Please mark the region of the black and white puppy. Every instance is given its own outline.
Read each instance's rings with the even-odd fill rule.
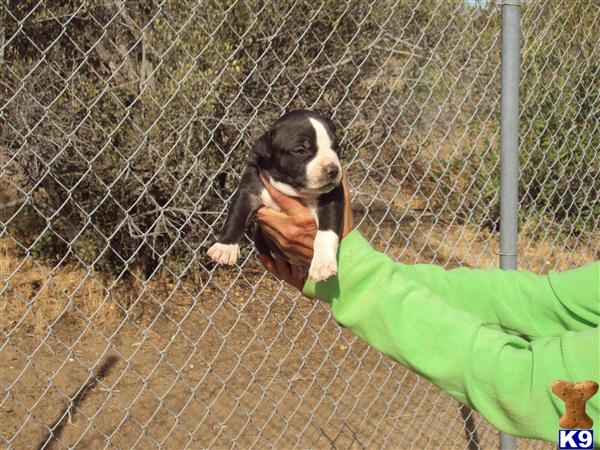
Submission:
[[[301,198],[313,212],[318,228],[314,244],[314,254],[308,273],[310,279],[323,280],[337,273],[336,257],[342,220],[343,206],[342,171],[338,155],[338,141],[332,121],[315,112],[307,110],[295,110],[285,114],[275,122],[273,126],[256,141],[232,204],[223,229],[217,242],[208,250],[208,254],[213,260],[222,264],[235,264],[239,255],[239,242],[252,216],[262,206],[279,209],[260,180],[259,173],[274,187],[285,195]],[[270,253],[258,226],[255,235],[255,244],[261,253]]]

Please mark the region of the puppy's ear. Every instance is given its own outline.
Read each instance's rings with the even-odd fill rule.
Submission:
[[[271,154],[271,141],[270,130],[262,135],[253,145],[253,151],[260,157],[266,158],[270,158]]]
[[[336,128],[333,122],[329,117],[325,116],[323,116],[323,120],[327,125],[332,133],[334,138],[335,149],[336,153],[340,154],[339,141],[339,139],[337,135]]]
[[[328,117],[324,117],[324,120],[329,127],[331,131],[335,134],[336,132],[336,128],[332,120]]]

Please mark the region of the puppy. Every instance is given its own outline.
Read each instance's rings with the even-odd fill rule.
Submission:
[[[343,206],[342,171],[338,155],[338,141],[332,121],[315,112],[307,110],[296,110],[287,113],[277,120],[272,127],[255,142],[253,151],[234,197],[226,222],[218,240],[208,251],[208,255],[215,261],[222,264],[235,264],[239,255],[239,241],[256,210],[263,206],[279,210],[260,180],[259,173],[275,188],[286,195],[301,198],[313,213],[318,229],[314,243],[314,255],[308,271],[309,279],[324,280],[337,273],[336,257],[342,220]],[[259,252],[269,254],[271,251],[257,226],[254,240]]]

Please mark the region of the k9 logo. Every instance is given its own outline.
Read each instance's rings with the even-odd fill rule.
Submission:
[[[593,430],[589,429],[583,430],[577,430],[561,429],[559,432],[559,441],[558,446],[559,450],[586,449],[593,449]]]

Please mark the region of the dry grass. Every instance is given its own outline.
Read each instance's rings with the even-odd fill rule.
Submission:
[[[35,334],[45,333],[50,326],[60,320],[75,321],[87,317],[101,324],[114,322],[120,320],[115,298],[121,292],[115,291],[107,294],[105,287],[107,278],[101,274],[87,271],[71,262],[53,269],[49,264],[36,261],[20,251],[10,238],[2,238],[0,242],[0,271],[2,278],[8,280],[8,286],[3,296],[3,300],[0,304],[0,326],[5,332],[13,328]]]
[[[206,281],[199,278],[178,280],[163,273],[144,283],[140,274],[134,273],[120,279],[88,269],[82,265],[72,262],[56,267],[47,262],[35,261],[20,249],[11,238],[1,238],[0,243],[0,272],[2,279],[8,282],[0,304],[0,329],[5,333],[15,330],[35,334],[46,334],[53,325],[61,321],[69,323],[91,323],[104,330],[112,329],[126,318],[138,319],[152,316],[168,298],[163,308],[169,309],[176,305],[189,306],[190,293],[213,288],[202,285]],[[415,232],[413,219],[397,228],[387,224],[379,225],[375,234],[375,224],[365,221],[362,226],[365,236],[371,236],[375,247],[406,263],[430,262],[450,267],[464,266],[488,268],[497,267],[499,242],[497,234],[483,231],[472,225],[444,225],[425,218],[419,222],[419,232]],[[594,261],[597,257],[593,247],[560,240],[555,242],[546,240],[538,243],[522,233],[519,246],[520,266],[539,273],[544,273],[551,269],[560,270]],[[227,272],[220,271],[212,275],[226,285]],[[405,211],[411,210],[410,202],[406,202]],[[260,270],[255,265],[248,270]]]
[[[136,270],[119,277],[96,272],[73,259],[65,263],[35,260],[9,236],[0,238],[0,274],[6,285],[0,304],[0,329],[5,334],[21,332],[36,335],[46,335],[59,323],[95,327],[107,333],[113,333],[126,321],[147,324],[162,312],[177,318],[208,296],[214,296],[234,303],[238,297],[242,303],[251,303],[259,282],[268,294],[281,291],[281,286],[266,276],[253,257],[245,262],[243,272],[236,272],[226,269],[208,272],[202,264],[207,262],[200,258],[193,276],[177,279],[163,270],[146,281]],[[350,176],[355,196],[353,205],[355,218],[364,236],[370,239],[375,248],[404,263],[432,263],[450,267],[462,266],[487,268],[498,267],[499,235],[475,224],[458,222],[448,209],[436,211],[439,200],[428,198],[412,183],[404,183],[388,174],[383,181],[370,177],[372,168],[350,168]],[[600,231],[570,239],[553,238],[550,234],[541,240],[535,238],[539,233],[534,222],[526,222],[519,233],[519,268],[541,273],[551,270],[560,270],[594,261],[600,256],[592,243],[600,241]],[[254,286],[248,295],[247,286]]]

